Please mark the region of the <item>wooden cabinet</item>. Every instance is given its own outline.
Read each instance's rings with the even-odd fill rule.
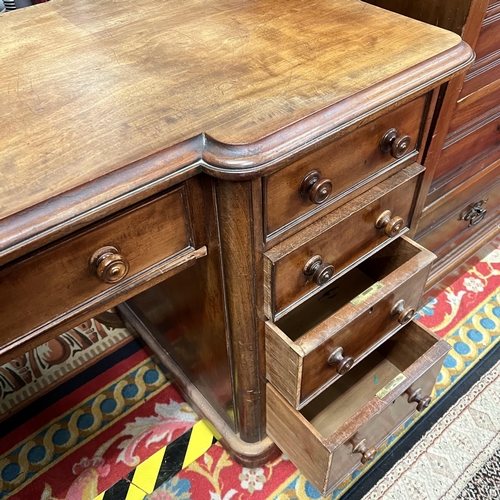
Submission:
[[[196,249],[187,205],[186,188],[181,185],[161,197],[131,209],[83,230],[65,240],[1,268],[0,273],[0,303],[8,304],[12,297],[16,297],[16,307],[10,307],[2,315],[1,343],[4,349],[11,343],[21,338],[24,333],[40,334],[62,324],[66,325],[67,317],[74,323],[76,314],[84,319],[96,303],[116,305],[118,299],[125,300],[136,286],[145,280],[149,281],[175,267],[176,263],[193,261],[207,253],[201,242]],[[51,293],[43,293],[44,288]]]
[[[299,411],[292,409],[270,382],[267,387],[268,404],[267,408],[268,430],[269,434],[306,475],[318,490],[324,495],[331,491],[347,474],[358,466],[370,462],[376,455],[378,446],[400,425],[417,410],[422,410],[431,402],[429,397],[445,356],[450,346],[416,323],[411,323],[388,341],[373,352],[349,373]]]
[[[283,448],[323,493],[331,489],[354,467],[375,457],[377,446],[416,409],[425,407],[447,347],[412,321],[434,255],[405,236],[414,232],[428,175],[422,166],[440,109],[440,94],[472,63],[472,51],[459,36],[355,0],[319,1],[313,9],[302,1],[192,0],[178,3],[149,0],[100,3],[98,17],[92,7],[75,0],[47,4],[2,18],[2,52],[0,56],[0,115],[5,124],[0,135],[0,308],[0,354],[4,359],[52,337],[76,321],[116,306],[128,323],[156,353],[193,406],[219,430],[223,444],[240,463],[256,467]],[[381,370],[378,390],[369,381],[373,369]],[[304,439],[300,442],[290,436],[290,428]]]
[[[301,407],[317,394],[342,376],[403,325],[409,322],[415,314],[434,255],[411,241],[402,237],[394,241],[333,282],[314,297],[275,323],[269,320],[266,324],[266,366],[267,378],[295,408]]]
[[[414,232],[416,239],[433,250],[439,257],[431,272],[428,288],[442,279],[490,239],[500,232],[500,208],[499,201],[500,181],[498,166],[500,159],[500,2],[483,0],[444,1],[424,0],[413,2],[394,2],[390,0],[368,0],[368,2],[460,33],[476,52],[476,60],[464,77],[452,82],[441,96],[442,108],[424,162],[426,172],[421,201],[422,214]]]
[[[381,247],[399,234],[403,234],[411,222],[416,196],[416,190],[424,170],[419,164],[413,164],[378,184],[370,190],[340,207],[267,251],[264,256],[264,280],[266,293],[265,300],[265,310],[268,317],[276,319],[317,292],[327,283],[370,253]]]

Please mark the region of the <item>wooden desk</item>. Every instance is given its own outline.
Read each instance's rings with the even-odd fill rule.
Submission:
[[[419,273],[422,288],[430,257],[411,242],[398,244],[399,236],[411,228],[423,169],[420,164],[432,124],[439,87],[471,64],[472,51],[458,36],[354,0],[326,0],[310,5],[298,0],[284,2],[227,0],[87,2],[61,0],[1,16],[2,46],[0,57],[0,252],[1,360],[7,359],[65,330],[76,322],[130,299],[122,310],[169,366],[192,403],[214,422],[234,456],[247,465],[264,461],[276,451],[266,433],[266,376],[285,397],[292,380],[279,369],[297,348],[278,331],[292,312],[313,303],[335,281],[384,248],[391,248],[395,274],[388,273],[386,292],[399,279],[402,284]],[[327,355],[339,375],[388,339],[412,317],[421,289],[390,306],[382,333],[360,347],[358,356]],[[429,373],[445,351],[432,335],[411,327],[408,334],[421,348],[422,357],[433,349],[434,362],[418,361],[416,371]],[[338,379],[337,375],[311,381],[313,396]],[[321,334],[324,349],[331,349],[332,329]],[[372,297],[389,307],[389,297],[376,290]],[[280,338],[289,347],[272,347]],[[366,458],[362,446],[352,445]]]

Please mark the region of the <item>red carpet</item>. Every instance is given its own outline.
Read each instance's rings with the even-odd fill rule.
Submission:
[[[132,339],[92,364],[87,362],[85,369],[75,370],[72,376],[36,399],[4,420],[0,428],[0,499],[41,500],[65,499],[88,500],[96,498],[162,499],[228,500],[232,498],[268,499],[273,498],[319,498],[318,493],[285,457],[253,470],[243,468],[234,463],[217,443],[209,451],[189,465],[149,496],[135,484],[130,472],[139,464],[169,443],[175,443],[196,423],[196,417],[175,389],[167,383],[160,369],[137,341]],[[500,337],[500,239],[486,249],[473,268],[434,298],[422,309],[420,320],[450,342],[453,347],[438,380],[435,397],[439,397],[490,350]],[[361,475],[357,470],[331,497],[336,498]],[[105,495],[101,494],[122,478],[126,489]],[[397,432],[386,446],[390,446],[412,425],[412,421]]]

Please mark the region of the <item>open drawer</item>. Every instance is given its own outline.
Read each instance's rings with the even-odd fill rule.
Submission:
[[[432,390],[446,354],[450,348],[448,344],[417,323],[411,322],[333,385],[299,411],[292,408],[271,384],[267,383],[267,433],[318,490],[324,495],[331,491],[346,475],[361,463],[367,463],[376,456],[378,446],[413,413],[428,406]]]
[[[292,406],[299,408],[350,369],[378,345],[412,319],[417,307],[435,255],[406,237],[400,237],[326,287],[323,292],[296,308],[276,323],[266,322],[266,368],[267,378]]]

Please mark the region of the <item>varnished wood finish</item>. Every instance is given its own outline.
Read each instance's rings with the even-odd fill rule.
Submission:
[[[169,149],[159,162],[162,172],[173,173],[166,163],[171,156],[180,158],[175,171],[204,159],[202,169],[221,176],[257,175],[256,167],[276,159],[376,111],[401,95],[407,96],[448,79],[460,67],[468,64],[472,52],[455,36],[355,1],[319,2],[312,10],[297,0],[283,8],[270,1],[259,2],[195,0],[181,3],[125,0],[121,5],[68,2],[48,4],[3,18],[0,89],[3,130],[0,140],[0,167],[2,172],[0,221],[9,217],[31,218],[30,226],[39,228],[30,238],[43,231],[54,231],[54,217],[61,224],[77,218],[90,209],[99,210],[109,202],[128,193],[122,181],[122,168],[135,163],[131,176],[140,179],[150,154]],[[56,208],[72,190],[77,190],[87,184],[87,203],[61,218]],[[0,229],[0,242],[5,242],[11,221]],[[163,177],[150,172],[149,178],[160,183]],[[105,183],[115,184],[116,192],[106,190]],[[36,215],[27,211],[30,207],[37,207]],[[10,98],[15,88],[16,99]]]
[[[498,215],[500,212],[500,185],[498,177],[498,162],[496,172],[488,172],[497,174],[487,189],[480,191],[473,196],[467,198],[467,192],[463,193],[463,199],[452,214],[429,229],[419,237],[420,243],[432,249],[440,258],[448,256],[453,249],[461,245],[466,238],[481,232],[483,228],[490,227],[492,230],[498,222]],[[469,221],[464,220],[464,216],[475,204],[481,201],[485,202],[483,207],[487,212],[485,217],[475,225],[471,225]],[[474,184],[469,187],[471,191],[479,187]]]
[[[371,316],[381,328],[369,341],[344,333],[345,347],[320,356],[341,378],[323,392],[331,395],[349,379],[362,407],[370,390],[350,376],[349,368],[411,318],[427,268],[423,250],[413,254],[404,240],[395,241],[411,222],[423,171],[419,164],[433,127],[438,96],[447,82],[471,64],[473,52],[458,36],[354,0],[321,0],[312,7],[298,0],[288,2],[224,0],[89,2],[66,1],[49,3],[2,16],[2,50],[0,54],[0,262],[2,322],[0,357],[38,343],[87,316],[128,300],[120,309],[177,378],[189,401],[215,423],[233,457],[248,466],[260,465],[276,451],[266,433],[266,353],[284,339],[265,339],[265,322],[283,315],[289,307],[314,295],[314,290],[297,288],[284,273],[288,256],[302,278],[326,288],[336,265],[334,280],[346,272],[356,273],[370,284],[383,281],[385,289],[353,310],[352,322],[366,332],[365,308],[373,300]],[[375,444],[348,435],[338,443],[350,442],[339,469],[334,465],[325,484],[332,484],[344,473],[355,448],[364,462],[373,456]],[[307,461],[323,476],[332,457],[332,441],[325,448],[319,435],[307,440],[318,454]],[[289,370],[302,369],[292,360],[295,347],[314,352],[317,346],[306,347],[316,336],[307,334],[284,343],[279,363],[290,362]],[[366,409],[363,429],[375,428],[367,434],[382,438],[401,418],[399,408],[393,418],[368,420],[375,415]],[[294,388],[310,397],[327,382],[304,363],[304,383]],[[370,269],[374,252],[384,247],[374,275]],[[316,207],[305,209],[291,199],[298,195]],[[359,295],[361,281],[351,281],[350,294]],[[292,192],[285,186],[300,165]],[[389,352],[380,363],[393,371]],[[46,288],[54,292],[38,297],[32,291]],[[346,313],[340,335],[351,328]],[[419,359],[413,363],[417,370],[429,366]]]
[[[265,402],[264,339],[264,325],[262,320],[263,300],[262,267],[262,248],[263,240],[262,227],[259,223],[262,219],[260,179],[236,184],[221,180],[217,185],[217,196],[222,256],[222,264],[226,278],[225,283],[226,305],[229,330],[229,342],[233,364],[233,388],[235,395],[238,429],[241,438],[248,442],[256,442],[264,437]]]
[[[451,171],[461,170],[466,166],[470,166],[474,164],[474,160],[479,156],[486,155],[490,150],[497,151],[500,144],[500,112],[499,112],[476,125],[472,130],[470,129],[461,134],[457,132],[450,139],[448,143],[444,145],[440,160],[435,172],[434,182],[439,182],[440,178],[449,175]]]
[[[74,314],[93,314],[95,306],[111,297],[118,304],[117,296],[123,290],[130,294],[130,285],[147,276],[147,270],[155,265],[159,268],[175,256],[188,252],[194,248],[191,225],[187,210],[185,188],[181,187],[164,196],[87,230],[67,240],[11,264],[0,269],[0,302],[2,309],[2,331],[0,340],[4,350],[11,343],[19,343],[24,334],[35,331],[41,333],[71,319]],[[116,247],[127,260],[131,267],[128,276],[116,284],[103,283],[97,276],[90,263],[91,257],[96,250],[109,245]],[[169,213],[169,220],[164,220],[163,213]]]
[[[207,257],[194,266],[132,298],[128,302],[129,306],[150,329],[155,340],[167,350],[172,358],[217,412],[236,433],[238,426],[235,411],[236,402],[233,393],[231,354],[227,340],[228,336],[228,327],[224,307],[222,266],[220,259],[220,245],[214,188],[211,179],[203,176],[195,183],[189,184],[189,197],[198,201],[192,208],[191,218],[205,223],[196,225],[194,237],[205,244],[209,250]]]
[[[434,250],[438,249],[444,243],[450,242],[456,234],[462,230],[467,228],[468,223],[460,220],[464,211],[469,205],[486,198],[488,201],[486,208],[492,207],[492,209],[499,207],[500,195],[499,182],[500,184],[500,160],[499,160],[483,170],[474,178],[474,182],[470,183],[462,183],[448,195],[443,196],[430,206],[423,214],[420,223],[422,230],[418,235],[418,238],[425,238],[425,245]],[[452,214],[451,219],[455,221],[451,227],[448,223],[448,229],[443,237],[437,237],[437,235],[430,237],[426,235],[444,222],[450,219],[450,214]]]
[[[476,122],[483,117],[487,118],[497,112],[500,101],[500,79],[485,87],[479,91],[459,100],[452,118],[449,129],[449,134],[453,134],[461,130],[468,125],[469,122]]]
[[[449,284],[455,281],[458,276],[452,277],[456,272],[461,269],[461,265],[478,252],[487,244],[500,234],[500,209],[494,214],[490,214],[488,224],[479,228],[475,228],[473,232],[473,238],[470,238],[473,227],[466,230],[463,238],[458,238],[452,242],[451,248],[445,250],[436,264],[431,270],[426,286],[426,293],[432,293],[433,287],[449,282]]]
[[[305,265],[312,256],[320,255],[323,261],[333,265],[338,273],[361,258],[367,253],[389,240],[384,228],[376,228],[376,222],[380,214],[386,210],[402,218],[408,225],[411,219],[415,195],[420,175],[424,170],[419,164],[413,164],[336,210],[327,215],[296,235],[287,239],[265,253],[264,267],[266,287],[266,315],[270,318],[276,318],[298,301],[303,300],[312,293],[317,293],[318,286],[311,277],[304,274],[303,270]]]
[[[440,259],[432,269],[430,286],[462,263],[480,244],[485,242],[488,234],[494,236],[496,227],[496,214],[500,207],[488,201],[488,220],[474,228],[463,228],[457,208],[457,202],[464,208],[474,204],[481,184],[500,158],[499,135],[497,128],[500,116],[499,98],[500,72],[500,37],[498,28],[500,16],[500,3],[496,1],[476,0],[458,3],[454,0],[428,0],[416,2],[394,2],[390,0],[368,0],[370,2],[441,27],[451,28],[476,50],[477,59],[462,82],[459,78],[450,83],[442,100],[442,107],[428,151],[424,159],[426,170],[420,198],[417,204],[417,212],[423,209],[423,216],[413,230],[412,235],[417,232],[423,244],[428,244],[438,252]],[[454,29],[449,23],[450,19],[458,21]]]
[[[475,10],[471,9],[471,15],[476,16],[482,20],[481,26],[477,34],[477,38],[473,45],[477,54],[477,58],[466,77],[461,91],[460,96],[464,97],[477,91],[483,87],[497,80],[500,76],[500,38],[498,34],[500,11],[498,5],[489,5],[485,11],[484,1],[482,6],[477,6]]]
[[[453,0],[453,8],[450,8],[450,2],[441,1],[435,3],[424,0],[414,0],[410,2],[402,2],[399,0],[363,0],[370,4],[378,6],[430,24],[434,24],[458,34],[462,34],[462,30],[469,14],[471,4],[471,0]]]
[[[151,325],[146,326],[142,320],[138,318],[128,304],[119,304],[118,309],[120,314],[125,320],[128,328],[138,334],[158,358],[186,399],[197,413],[206,419],[207,424],[222,445],[236,461],[246,467],[252,468],[257,467],[279,456],[279,450],[269,438],[265,438],[256,443],[248,443],[241,440],[234,430],[219,413],[214,409],[213,402],[208,400],[205,396],[191,380],[180,366],[151,333]]]
[[[380,343],[400,328],[397,315],[391,315],[391,311],[397,302],[404,301],[406,307],[417,308],[434,256],[423,248],[402,237],[377,253],[325,289],[323,293],[314,297],[290,313],[277,323],[266,322],[266,344],[267,378],[275,386],[293,407],[302,407],[314,396],[340,378],[336,364],[329,364],[330,355],[338,348],[343,348],[343,356],[354,357],[354,363],[358,363]]]
[[[315,170],[319,172],[323,178],[331,179],[333,187],[329,196],[321,205],[325,207],[329,206],[354,186],[360,188],[370,180],[379,177],[382,170],[395,161],[389,152],[383,152],[380,148],[382,137],[390,128],[397,128],[401,133],[409,134],[411,140],[406,153],[411,154],[419,143],[422,125],[425,119],[426,97],[423,96],[365,125],[354,132],[334,142],[267,178],[265,186],[267,234],[271,235],[282,227],[289,224],[299,217],[316,208],[309,198],[300,194],[301,183],[308,172]]]
[[[450,346],[416,323],[410,323],[396,335],[299,412],[293,409],[269,382],[267,414],[269,435],[290,458],[307,476],[313,485],[324,495],[331,491],[350,471],[359,465],[362,455],[353,452],[353,448],[364,438],[369,446],[376,447],[384,441],[390,433],[409,417],[416,410],[416,402],[409,403],[406,391],[419,389],[425,395],[430,394],[444,358]],[[398,375],[402,380],[392,388],[379,392]]]
[[[475,46],[476,58],[479,60],[488,55],[500,51],[500,37],[499,33],[500,27],[500,10],[497,5],[497,8],[487,11],[477,42]]]

